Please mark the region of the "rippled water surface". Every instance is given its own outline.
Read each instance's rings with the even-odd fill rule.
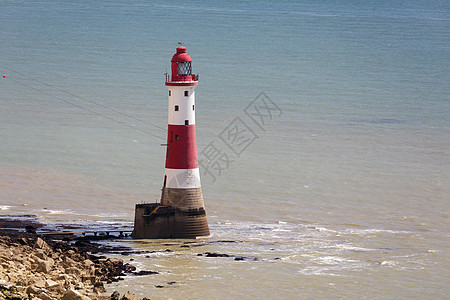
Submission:
[[[445,299],[450,292],[449,267],[450,90],[449,85],[450,6],[445,1],[359,2],[323,1],[243,2],[91,1],[0,1],[0,196],[0,214],[32,214],[54,226],[65,223],[102,228],[132,228],[135,203],[158,201],[162,183],[167,116],[167,92],[163,78],[179,40],[184,42],[193,61],[193,72],[201,74],[196,92],[196,123],[199,154],[212,145],[229,160],[219,169],[200,167],[211,237],[191,241],[124,240],[120,243],[151,252],[122,257],[144,270],[155,270],[160,274],[141,277],[128,277],[117,286],[111,285],[108,290],[130,291],[157,299],[352,298]],[[236,119],[247,126],[251,143],[239,148],[226,138],[227,130]],[[207,257],[206,252],[225,254],[229,257]],[[261,97],[270,105],[263,108]],[[255,106],[263,114],[255,115]]]

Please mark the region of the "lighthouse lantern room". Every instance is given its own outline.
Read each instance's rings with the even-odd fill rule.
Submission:
[[[192,61],[184,46],[179,46],[171,61],[171,75],[167,75],[165,84],[168,88],[168,128],[165,169],[160,203],[136,204],[134,231],[132,235],[137,238],[191,238],[210,235],[204,205],[197,154],[195,122],[195,88],[198,84],[198,75],[192,75]]]

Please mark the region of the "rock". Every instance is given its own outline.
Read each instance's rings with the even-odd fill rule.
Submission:
[[[14,300],[27,299],[27,295],[26,294],[22,294],[16,291],[14,291],[0,290],[0,299],[10,299]]]
[[[25,228],[26,232],[36,234],[36,230],[37,228],[33,226],[29,225],[25,226]]]
[[[60,284],[59,283],[59,282],[49,279],[48,278],[45,282],[47,288],[52,288]]]
[[[95,278],[97,277],[94,276],[81,276],[81,281],[84,282],[88,282],[93,283],[95,282]]]
[[[0,288],[8,290],[12,288],[13,286],[13,284],[12,283],[5,280],[0,280]]]
[[[141,300],[141,299],[128,291],[128,292],[123,295],[121,299],[122,300]]]
[[[43,251],[41,250],[37,251],[36,251],[34,255],[36,257],[40,259],[45,260],[47,259],[47,257]]]
[[[46,242],[44,241],[39,237],[39,239],[38,237],[34,245],[34,248],[40,249],[44,249],[45,246],[48,246]]]
[[[33,281],[35,287],[40,288],[45,288],[46,284],[44,279],[40,277],[35,277]]]
[[[28,241],[24,238],[19,238],[18,240],[21,245],[28,245]]]
[[[69,278],[69,275],[65,274],[60,274],[60,275],[56,277],[56,279],[61,281],[65,281],[65,282],[69,280],[70,276]]]
[[[37,272],[41,272],[47,274],[51,271],[52,267],[53,266],[52,261],[48,260],[40,260],[37,267]]]
[[[91,266],[94,266],[94,263],[89,259],[85,259],[87,260],[83,260],[85,261],[83,262],[86,267],[91,268]]]
[[[43,291],[42,291],[37,295],[35,296],[38,298],[44,300],[55,300],[56,298],[57,297],[52,297],[52,296]]]
[[[76,267],[68,267],[70,268],[66,268],[66,272],[67,274],[71,274],[79,276],[81,273],[80,269]]]
[[[106,290],[104,287],[103,282],[99,281],[96,281],[94,284],[93,292],[97,294],[103,293],[107,291]]]
[[[76,282],[75,285],[75,289],[77,290],[81,290],[85,288],[85,285],[81,282]]]
[[[79,292],[72,289],[69,289],[63,296],[61,299],[62,300],[90,300],[90,298],[84,295]]]
[[[229,257],[229,255],[228,254],[224,254],[216,253],[206,252],[205,255],[207,257]]]
[[[129,273],[130,273],[136,270],[136,267],[127,263],[127,265],[126,263],[123,267],[124,272]]]
[[[134,275],[139,276],[150,275],[159,274],[159,272],[155,271],[149,271],[141,270],[141,271],[133,273]]]
[[[110,258],[106,260],[107,264],[109,261],[112,265],[117,266],[121,266],[123,265],[123,261],[122,259],[114,258]]]
[[[111,300],[119,300],[120,298],[120,293],[118,291],[114,291],[112,295],[110,297]]]
[[[70,267],[74,266],[77,263],[74,260],[68,257],[64,257],[65,266]]]
[[[41,293],[41,289],[33,285],[29,285],[26,291],[27,295],[34,294],[32,295]]]

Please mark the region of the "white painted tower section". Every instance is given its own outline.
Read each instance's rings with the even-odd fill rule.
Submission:
[[[189,169],[175,169],[165,168],[165,176],[167,176],[166,183],[166,188],[197,188],[201,187],[200,176],[199,168]]]
[[[188,120],[190,125],[195,125],[195,86],[169,86],[169,88],[168,122],[169,125],[186,125],[184,121]],[[186,91],[188,92],[188,96],[184,96]]]
[[[190,125],[195,125],[195,86],[168,86],[169,95],[168,116],[168,125],[179,125],[183,126]],[[190,169],[179,169],[165,168],[165,187],[170,188],[201,188],[200,174],[199,167]]]

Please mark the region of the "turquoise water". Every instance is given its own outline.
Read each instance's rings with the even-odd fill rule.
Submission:
[[[240,262],[197,257],[197,252],[173,245],[174,252],[157,261],[135,257],[142,268],[160,270],[164,276],[140,279],[127,279],[125,288],[156,298],[181,298],[188,293],[194,298],[276,297],[281,298],[330,298],[444,298],[449,292],[448,272],[450,107],[450,4],[444,1],[324,1],[317,3],[302,1],[169,2],[165,1],[0,1],[0,74],[0,126],[0,209],[1,214],[32,213],[47,221],[117,223],[130,226],[134,213],[134,203],[158,200],[164,172],[164,147],[167,119],[167,91],[163,78],[178,42],[183,42],[193,60],[193,72],[201,74],[196,92],[197,141],[199,153],[212,143],[231,161],[220,171],[203,169],[201,176],[212,235],[206,250],[256,257],[260,260]],[[252,142],[237,155],[222,139],[235,118],[247,125]],[[251,115],[263,92],[272,111],[262,109],[266,116]],[[181,284],[171,289],[156,289],[155,285],[177,280]],[[152,250],[163,248],[159,242],[134,245]],[[241,242],[220,244],[220,240],[237,240]]]

